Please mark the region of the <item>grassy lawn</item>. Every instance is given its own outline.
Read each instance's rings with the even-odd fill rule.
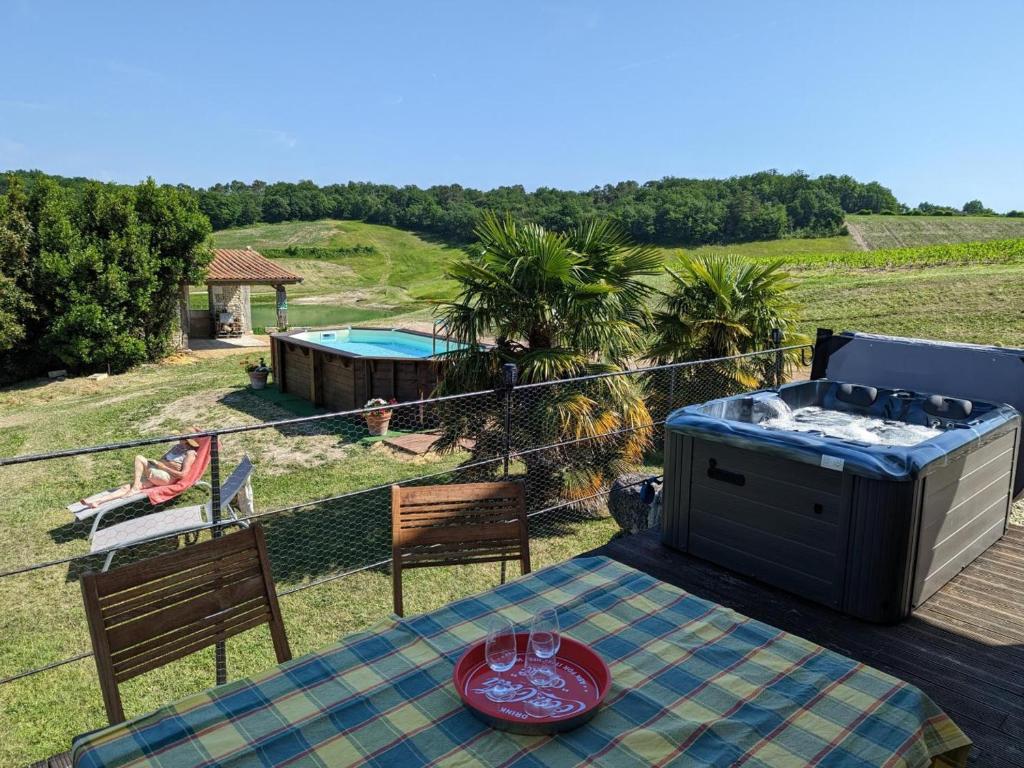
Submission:
[[[1013,218],[982,216],[912,216],[848,215],[847,226],[858,233],[871,250],[917,246],[944,243],[967,242],[1024,237],[1024,218]]]
[[[0,391],[0,453],[12,455],[172,433],[193,422],[208,427],[256,423],[312,413],[309,405],[270,390],[258,394],[243,386],[245,375],[240,364],[249,354],[202,358],[181,358],[100,381],[74,379],[59,383],[36,382]],[[225,471],[245,453],[251,456],[257,468],[252,481],[258,512],[276,509],[453,468],[468,455],[410,457],[353,433],[351,425],[332,420],[290,429],[271,429],[228,436],[221,441]],[[87,525],[73,523],[64,505],[83,495],[124,481],[135,450],[123,451],[0,468],[4,496],[0,504],[0,570],[87,553]],[[268,518],[265,523],[279,590],[287,591],[356,564],[387,558],[389,514],[386,490]],[[0,743],[0,766],[20,765],[67,749],[72,736],[103,725],[104,719],[93,663],[88,659],[0,687],[0,712],[6,727]],[[89,649],[77,580],[80,562],[0,579],[0,600],[7,607],[0,617],[0,678]],[[294,653],[306,653],[390,614],[390,577],[386,571],[372,570],[286,595],[282,602]],[[126,708],[137,715],[213,683],[212,656],[207,652],[127,684]],[[498,584],[497,565],[452,569],[424,569],[411,572],[406,579],[407,606],[420,612]],[[535,567],[558,562],[607,541],[617,528],[610,519],[568,522],[553,530],[540,532],[532,546]],[[244,637],[228,643],[232,678],[255,672],[274,663],[270,644]],[[202,491],[187,492],[184,502],[201,503]]]

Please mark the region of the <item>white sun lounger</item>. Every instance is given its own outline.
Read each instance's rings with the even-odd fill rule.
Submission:
[[[90,554],[107,553],[102,570],[107,571],[116,552],[128,547],[174,535],[197,532],[212,526],[212,513],[210,502],[202,504],[176,508],[138,517],[99,530],[94,523]],[[245,520],[239,518],[238,510],[240,506],[246,506],[246,516],[252,512],[251,477],[253,466],[248,456],[244,456],[238,466],[221,486],[222,522],[229,519],[245,526]]]
[[[109,512],[135,502],[147,500],[147,495],[142,492],[109,501],[97,507],[91,507],[80,501],[67,505],[68,511],[72,513],[78,521],[83,521],[95,516],[102,516]],[[116,487],[91,495],[88,500],[116,490]],[[209,489],[210,485],[204,481],[198,481],[193,485]]]

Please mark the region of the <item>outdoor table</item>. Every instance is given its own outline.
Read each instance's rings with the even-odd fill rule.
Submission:
[[[681,590],[607,558],[595,557],[566,561],[430,613],[403,620],[394,617],[319,652],[285,663],[263,674],[208,690],[131,721],[77,739],[72,752],[75,766],[338,766],[363,763],[406,768],[432,763],[471,766],[646,766],[658,764],[784,766],[811,764],[853,766],[964,765],[971,741],[923,692],[884,673]],[[614,682],[600,711],[587,725],[557,736],[516,736],[484,725],[463,706],[450,680],[454,664],[469,644],[484,637],[488,618],[497,611],[523,626],[537,609],[558,607],[563,634],[593,646],[609,664]]]

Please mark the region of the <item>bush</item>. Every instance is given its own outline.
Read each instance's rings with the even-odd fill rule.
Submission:
[[[0,199],[0,381],[11,381],[38,374],[57,365],[76,371],[107,369],[119,371],[166,354],[178,316],[181,283],[200,281],[211,254],[204,244],[212,228],[190,192],[158,186],[151,180],[133,187],[91,182],[67,189],[44,177],[36,177],[27,195],[15,178],[8,180],[6,193]]]

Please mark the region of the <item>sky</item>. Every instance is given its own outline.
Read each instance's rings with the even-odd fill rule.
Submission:
[[[328,183],[358,180],[425,186],[449,182],[480,188],[514,184],[580,189],[627,179],[643,181],[669,176],[724,177],[768,169],[843,174],[882,182],[910,206],[922,201],[958,205],[975,197],[997,210],[1024,209],[1024,103],[1024,2],[781,0],[630,1],[518,0],[319,2],[186,2],[0,0],[0,169],[22,168],[122,182],[145,179],[202,186],[231,179]]]

